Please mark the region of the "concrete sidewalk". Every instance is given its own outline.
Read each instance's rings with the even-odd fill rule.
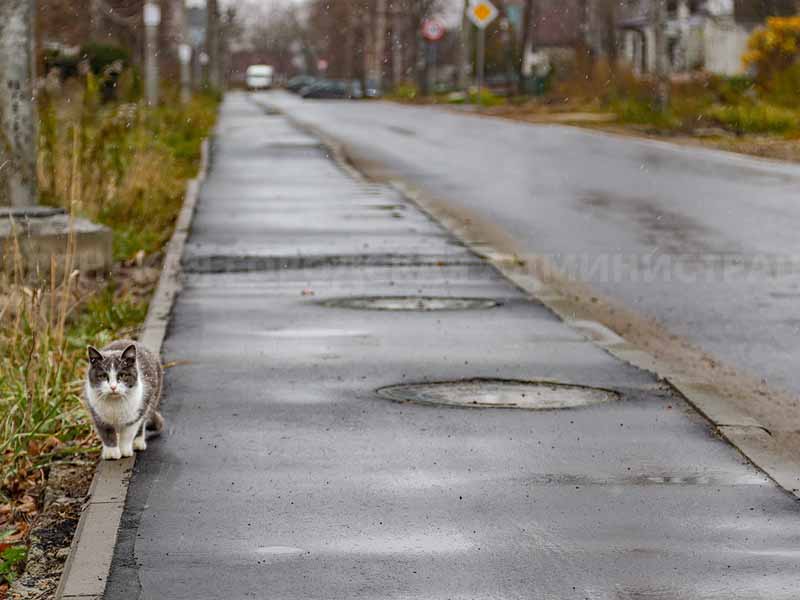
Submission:
[[[683,401],[649,375],[617,361],[527,297],[392,190],[355,181],[338,168],[315,139],[297,130],[281,115],[267,115],[244,95],[230,94],[224,103],[209,176],[203,187],[184,263],[186,278],[165,345],[165,359],[180,362],[167,373],[164,411],[170,429],[137,460],[105,599],[160,599],[499,599],[786,599],[797,598],[800,521],[797,503],[716,436],[709,425]],[[557,381],[616,391],[619,400],[570,410],[471,409],[394,402],[375,393],[385,385],[476,379]],[[423,296],[495,300],[498,306],[473,310],[423,311],[358,310],[336,302],[359,297]]]

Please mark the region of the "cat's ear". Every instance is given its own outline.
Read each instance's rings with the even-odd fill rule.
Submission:
[[[93,365],[101,363],[103,361],[103,357],[101,353],[97,349],[92,346],[88,346],[88,357],[91,364]]]
[[[121,356],[123,361],[129,362],[134,364],[136,360],[136,346],[133,344],[131,344],[123,351]]]

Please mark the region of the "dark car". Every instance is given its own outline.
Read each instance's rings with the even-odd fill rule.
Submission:
[[[311,85],[317,81],[315,77],[308,75],[299,75],[290,79],[287,83],[286,88],[290,91],[294,93],[299,93],[302,89]]]
[[[319,80],[301,90],[300,94],[303,98],[314,99],[347,99],[352,97],[352,91],[351,87],[347,82],[332,80]]]

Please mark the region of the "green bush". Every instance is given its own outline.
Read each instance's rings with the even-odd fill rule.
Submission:
[[[740,134],[750,133],[767,134],[785,134],[800,129],[800,113],[785,108],[764,103],[756,103],[758,104],[722,105],[713,106],[706,111],[704,116],[724,128]]]
[[[417,87],[411,84],[401,84],[392,90],[390,97],[397,100],[414,101],[419,95]]]
[[[656,129],[664,130],[678,128],[681,124],[680,120],[670,111],[661,111],[657,109],[649,99],[645,100],[636,98],[621,98],[611,101],[610,106],[611,110],[615,113],[622,122],[640,125],[645,125],[650,126]]]
[[[46,50],[43,54],[43,60],[45,68],[45,72],[49,72],[53,69],[59,69],[60,73],[61,79],[65,79],[77,76],[80,59],[80,55],[67,55],[57,50]]]
[[[129,64],[129,54],[127,50],[121,47],[109,44],[102,44],[94,42],[90,42],[81,48],[81,57],[89,62],[92,72],[98,75],[102,74],[107,67],[119,61],[124,65]]]
[[[477,90],[470,90],[469,95],[469,102],[473,104],[479,104],[485,107],[493,107],[505,103],[505,98],[496,95],[488,89],[485,88],[481,90],[480,94],[478,94]]]
[[[787,107],[797,107],[800,94],[800,61],[788,68],[774,74],[772,78],[769,90],[764,92],[764,96],[771,102]]]
[[[732,77],[713,77],[709,83],[709,86],[718,99],[719,103],[724,104],[738,104],[744,101],[747,101],[749,96],[753,95],[755,90],[755,83],[750,77],[742,76],[736,76]]]

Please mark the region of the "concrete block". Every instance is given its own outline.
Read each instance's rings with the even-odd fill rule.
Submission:
[[[4,269],[12,268],[15,258],[15,245],[17,245],[25,272],[32,278],[50,279],[51,256],[56,258],[58,276],[62,276],[66,260],[70,231],[75,235],[75,251],[71,264],[73,269],[78,269],[84,273],[107,273],[111,270],[113,258],[112,249],[112,231],[108,228],[81,218],[70,218],[63,210],[46,207],[33,207],[24,209],[0,208],[0,249],[2,253]]]

